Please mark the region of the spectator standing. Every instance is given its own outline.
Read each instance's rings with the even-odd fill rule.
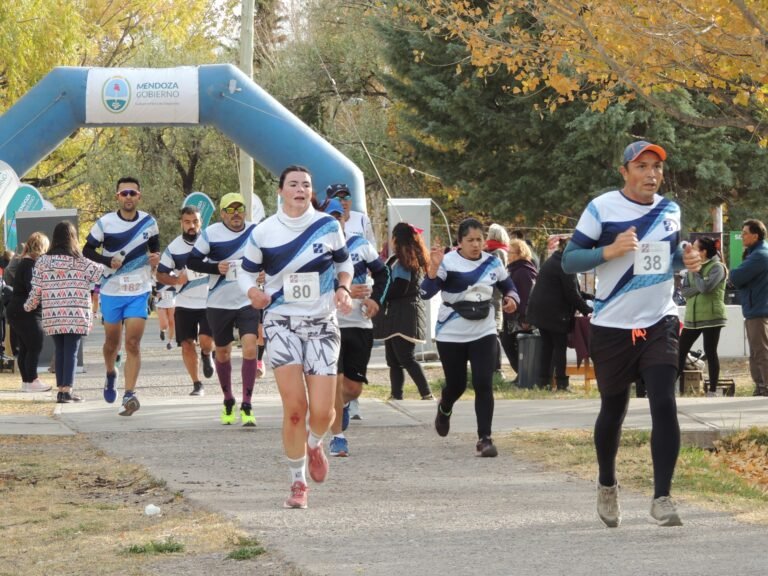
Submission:
[[[708,396],[715,396],[720,372],[720,365],[717,351],[721,329],[728,323],[724,299],[727,271],[718,254],[714,239],[707,237],[700,237],[693,243],[694,249],[699,252],[703,264],[700,270],[695,272],[687,271],[682,281],[681,294],[686,300],[686,309],[684,319],[684,326],[680,336],[679,366],[680,380],[680,394],[684,394],[684,385],[682,376],[687,356],[698,337],[703,334],[704,351],[708,368],[709,382]]]
[[[616,463],[623,423],[627,411],[632,383],[642,377],[649,403],[652,423],[651,452],[653,466],[654,490],[650,513],[660,526],[678,526],[682,524],[676,505],[670,496],[671,484],[680,448],[680,435],[675,396],[679,350],[679,319],[673,297],[674,286],[673,269],[684,267],[694,271],[700,268],[700,255],[689,246],[683,249],[680,243],[680,210],[677,204],[657,193],[663,181],[664,165],[667,155],[663,147],[640,140],[626,147],[619,171],[624,180],[623,188],[602,194],[592,200],[580,217],[573,237],[563,255],[562,266],[567,273],[586,272],[596,268],[597,290],[591,325],[590,347],[601,399],[600,411],[595,424],[594,437],[598,465],[597,514],[607,527],[618,527],[621,521]]]
[[[473,388],[475,392],[475,409],[478,439],[476,450],[481,457],[494,457],[499,454],[491,438],[494,406],[492,379],[497,336],[493,307],[491,301],[494,287],[498,287],[503,295],[502,311],[512,314],[517,308],[519,297],[506,269],[497,258],[483,251],[484,244],[482,223],[469,217],[460,223],[457,235],[459,248],[446,254],[439,245],[432,248],[427,278],[422,282],[422,297],[428,299],[441,292],[442,300],[436,326],[436,342],[445,377],[445,383],[437,409],[435,427],[439,436],[446,436],[450,428],[450,418],[455,404],[467,388],[467,362],[471,367]]]
[[[54,228],[51,245],[47,253],[38,258],[33,271],[32,288],[24,306],[25,310],[31,311],[42,305],[42,327],[46,334],[52,337],[55,347],[55,367],[58,403],[78,402],[83,399],[72,392],[77,364],[77,357],[82,337],[91,330],[93,313],[91,307],[90,286],[102,276],[102,266],[83,257],[78,247],[77,231],[70,221],[62,221]]]
[[[520,301],[516,311],[511,314],[504,313],[501,341],[502,345],[510,364],[516,373],[515,381],[511,382],[517,386],[519,379],[518,334],[531,333],[531,326],[527,318],[526,313],[530,294],[536,282],[538,271],[532,260],[532,255],[530,247],[524,240],[518,238],[510,240],[508,272],[518,292]]]
[[[743,263],[730,272],[730,280],[739,291],[740,298],[750,350],[749,363],[751,376],[755,385],[754,396],[768,396],[768,245],[766,245],[766,228],[763,222],[753,219],[747,219],[742,226],[742,241],[745,248]]]
[[[495,256],[502,262],[502,265],[506,267],[508,263],[508,255],[510,238],[504,227],[495,223],[489,225],[485,248],[486,252]],[[502,348],[500,340],[503,326],[502,295],[498,288],[494,288],[493,295],[493,302],[495,318],[497,329],[497,350],[495,366],[495,371],[499,376],[503,378],[503,374],[501,364]]]
[[[539,272],[535,286],[530,294],[527,311],[527,321],[539,329],[542,343],[539,371],[538,388],[551,389],[553,371],[556,385],[558,391],[568,391],[569,378],[566,374],[566,358],[568,334],[573,328],[574,316],[577,311],[587,317],[592,311],[581,295],[576,274],[567,274],[562,267],[562,255],[569,238],[559,238],[557,250],[544,262]]]
[[[26,311],[24,305],[32,289],[33,270],[37,259],[46,252],[49,246],[49,239],[42,232],[33,232],[26,243],[26,248],[18,265],[14,279],[13,291],[7,309],[7,315],[11,330],[15,333],[18,344],[18,354],[17,361],[22,381],[22,392],[45,392],[50,390],[51,386],[41,382],[38,376],[38,365],[43,343],[42,311],[38,309]]]
[[[419,287],[426,273],[429,260],[429,254],[420,231],[407,223],[401,222],[393,227],[391,245],[393,255],[387,261],[391,283],[382,309],[374,319],[374,339],[384,340],[386,362],[389,369],[390,383],[390,399],[402,401],[405,379],[404,371],[408,373],[416,385],[422,399],[429,400],[434,399],[422,367],[415,359],[415,345],[425,341],[425,305],[419,294]]]

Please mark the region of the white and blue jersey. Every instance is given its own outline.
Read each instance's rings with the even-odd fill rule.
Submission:
[[[272,300],[265,310],[286,316],[325,317],[335,312],[334,296],[338,272],[353,274],[353,269],[339,223],[334,218],[311,208],[298,218],[290,218],[281,210],[258,225],[249,238],[243,261],[243,273],[239,280],[242,292],[245,293],[256,284],[256,276],[263,270],[265,274],[264,291]]]
[[[152,286],[152,274],[147,253],[159,245],[159,231],[157,223],[153,217],[142,211],[137,211],[136,218],[129,221],[122,218],[117,211],[108,213],[97,220],[88,234],[86,246],[95,250],[101,247],[102,263],[106,263],[114,256],[124,252],[125,256],[121,267],[115,271],[106,266],[100,284],[100,293],[109,296],[134,296],[151,292]]]
[[[389,269],[380,258],[373,245],[362,236],[353,235],[347,238],[346,243],[352,265],[354,270],[352,284],[368,284],[369,269],[374,279],[371,296],[380,306],[385,299],[389,284]],[[373,329],[372,320],[362,314],[362,299],[352,299],[352,311],[348,314],[338,313],[338,320],[340,328],[358,328]]]
[[[232,310],[237,310],[250,305],[250,301],[242,292],[238,286],[237,280],[245,247],[255,224],[246,221],[243,230],[235,232],[220,222],[209,226],[203,231],[196,241],[187,260],[187,267],[197,272],[209,274],[207,307]],[[231,270],[225,275],[221,275],[218,270],[218,262],[229,261]]]
[[[677,308],[672,298],[674,286],[672,263],[680,242],[681,216],[679,205],[659,195],[655,195],[652,204],[643,204],[632,201],[618,190],[605,193],[592,200],[581,216],[571,240],[575,247],[583,249],[601,249],[613,243],[617,235],[634,226],[639,243],[665,243],[655,245],[663,248],[663,260],[670,264],[659,273],[635,273],[636,252],[632,251],[621,257],[600,263],[596,268],[597,278],[595,303],[591,323],[600,326],[626,329],[645,328],[655,324],[665,316],[677,315]]]
[[[186,269],[187,261],[194,245],[184,240],[183,236],[179,235],[168,246],[162,254],[158,268],[158,272],[178,275],[185,270],[189,281],[182,286],[175,286],[176,294],[176,306],[181,308],[194,309],[203,309],[207,307],[208,288],[209,276],[205,274]]]
[[[463,343],[497,333],[494,306],[490,305],[487,317],[481,320],[471,320],[461,317],[454,309],[445,305],[465,301],[491,301],[494,287],[498,287],[504,296],[510,296],[519,302],[516,289],[503,264],[496,256],[483,252],[478,260],[470,260],[464,257],[456,250],[445,255],[434,279],[424,278],[421,287],[421,297],[428,300],[440,290],[443,300],[438,313],[435,338],[437,341]]]

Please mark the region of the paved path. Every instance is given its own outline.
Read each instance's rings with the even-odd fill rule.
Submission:
[[[449,438],[439,438],[431,427],[435,403],[415,400],[389,403],[372,400],[362,401],[364,420],[352,423],[349,433],[352,457],[332,460],[330,477],[324,485],[311,485],[309,510],[284,510],[281,505],[288,488],[288,474],[281,450],[279,400],[269,377],[259,384],[255,406],[257,428],[223,427],[217,422],[221,396],[211,381],[205,398],[190,398],[178,350],[165,352],[153,338],[148,338],[141,381],[142,409],[129,419],[116,416],[116,407],[100,400],[101,368],[98,360],[98,333],[86,345],[86,373],[77,377],[87,402],[62,406],[56,418],[0,417],[0,434],[84,434],[109,453],[140,464],[197,503],[239,519],[243,527],[303,574],[404,576],[441,574],[494,575],[655,575],[764,574],[766,527],[738,523],[727,515],[682,505],[683,528],[657,528],[648,516],[649,494],[622,492],[623,524],[617,531],[604,528],[594,515],[595,484],[565,474],[548,472],[503,452],[494,460],[474,456],[474,416],[471,402],[457,406]],[[506,431],[592,428],[598,401],[587,400],[497,401],[494,426],[496,436]],[[768,398],[700,399],[680,399],[681,426],[690,433],[768,425]],[[628,427],[649,428],[646,402],[633,399],[627,419]],[[3,392],[0,400],[14,396]]]

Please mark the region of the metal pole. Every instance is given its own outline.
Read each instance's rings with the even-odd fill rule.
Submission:
[[[253,53],[254,31],[254,8],[255,0],[242,0],[240,48],[240,68],[251,80],[253,77]],[[247,220],[251,220],[252,206],[251,196],[254,186],[254,165],[253,160],[244,150],[239,149],[239,176],[240,192],[245,199]]]

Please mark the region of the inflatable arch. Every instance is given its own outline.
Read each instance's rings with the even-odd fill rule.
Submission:
[[[20,176],[26,173],[78,128],[94,126],[173,126],[210,125],[217,128],[276,177],[288,164],[306,165],[312,173],[315,190],[322,200],[327,184],[344,181],[351,189],[354,210],[366,211],[363,174],[358,167],[233,65],[204,65],[197,67],[157,69],[56,67],[0,118],[0,159],[8,164]]]

